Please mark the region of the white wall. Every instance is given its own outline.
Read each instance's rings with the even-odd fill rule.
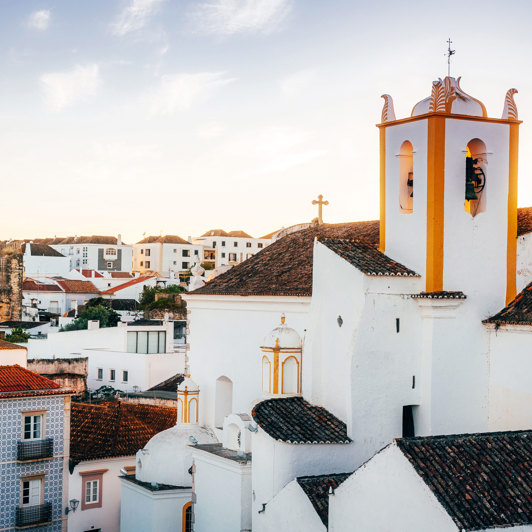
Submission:
[[[183,297],[187,302],[190,331],[187,338],[190,345],[189,359],[192,377],[199,386],[202,396],[202,405],[200,409],[200,423],[214,426],[214,412],[216,380],[221,376],[225,376],[233,381],[233,389],[232,412],[249,412],[253,404],[262,397],[261,384],[261,346],[265,336],[280,323],[281,314],[285,313],[287,326],[292,327],[304,338],[308,320],[310,297],[278,297],[204,296],[188,294]]]
[[[532,387],[529,379],[532,374],[532,362],[531,349],[532,327],[528,326],[512,326],[506,325],[496,329],[490,326],[490,351],[489,366],[490,370],[489,387],[489,430],[494,431],[528,429],[532,426]]]
[[[56,312],[60,315],[67,311],[66,299],[66,295],[58,286],[56,292],[33,291],[23,290],[23,304],[26,306],[31,306],[31,300],[34,299],[38,300],[37,308],[43,310]],[[55,309],[50,307],[52,301],[57,302],[57,306]]]
[[[335,490],[335,494],[329,497],[329,531],[336,532],[358,530],[366,532],[403,532],[422,531],[441,532],[456,531],[457,527],[399,449],[393,444],[382,451],[361,467]]]
[[[327,529],[322,522],[309,499],[295,479],[279,492],[267,505],[265,511],[256,516],[253,530],[256,532],[284,531],[297,532],[326,532]]]
[[[532,233],[528,233],[517,238],[517,261],[516,265],[517,269],[517,293],[521,292],[532,280]]]
[[[68,490],[68,500],[77,499],[80,503],[76,511],[68,513],[68,526],[71,531],[82,531],[100,528],[106,532],[120,532],[120,505],[121,501],[120,480],[120,469],[126,466],[135,466],[135,456],[128,457],[111,458],[100,460],[95,460],[80,462],[74,469],[73,473],[68,475],[69,479]],[[102,507],[83,510],[81,502],[84,496],[82,485],[82,477],[80,473],[93,470],[108,469],[103,475],[102,488]],[[64,500],[65,505],[69,504]]]
[[[41,275],[66,276],[70,271],[70,260],[68,257],[46,256],[34,256],[26,253],[23,257],[24,267],[24,272],[26,277],[31,277]]]
[[[193,449],[193,457],[195,466],[194,485],[196,500],[194,507],[195,523],[194,532],[235,532],[247,530],[251,531],[251,465],[238,463],[228,459],[219,457],[198,449]]]
[[[0,366],[5,365],[13,365],[17,364],[25,368],[27,367],[27,354],[28,352],[26,348],[23,349],[18,348],[14,349],[0,349]]]
[[[184,505],[191,501],[191,489],[176,489],[157,491],[150,491],[121,478],[122,499],[121,512],[121,532],[173,532],[182,531],[182,517]],[[107,532],[106,528],[102,526],[102,532]]]

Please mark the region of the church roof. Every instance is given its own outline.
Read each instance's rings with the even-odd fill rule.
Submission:
[[[350,443],[351,439],[347,435],[346,424],[324,408],[313,405],[301,397],[287,397],[283,398],[268,399],[256,404],[252,412],[253,419],[268,435],[279,441],[294,444],[337,444]]]
[[[70,457],[73,464],[86,460],[135,455],[138,450],[144,447],[154,435],[175,425],[177,417],[177,408],[120,402],[98,404],[72,403],[71,418],[70,447]]]
[[[417,273],[395,261],[379,251],[373,244],[365,240],[342,239],[319,237],[318,241],[365,274],[371,276],[419,276]]]
[[[337,474],[309,476],[298,477],[296,480],[309,499],[321,520],[327,528],[328,525],[329,495],[330,487],[334,490],[353,473],[341,473]]]
[[[517,219],[518,217],[517,226],[517,236],[521,236],[528,233],[532,232],[532,207],[523,207],[517,209]]]
[[[315,237],[347,238],[366,239],[373,244],[377,244],[379,236],[379,221],[374,221],[335,224],[323,224],[292,233],[274,242],[245,261],[213,279],[204,286],[190,293],[194,295],[245,295],[308,296],[312,295],[313,246]]]
[[[414,299],[466,299],[467,296],[461,291],[441,291],[425,292],[425,291],[417,294],[413,294],[410,296]]]
[[[532,431],[522,431],[455,435],[398,439],[397,445],[455,523],[459,530],[474,530],[532,524]]]
[[[524,290],[520,292],[512,302],[506,307],[493,316],[483,321],[483,323],[490,323],[498,325],[510,324],[517,325],[532,325],[532,284],[530,282]]]

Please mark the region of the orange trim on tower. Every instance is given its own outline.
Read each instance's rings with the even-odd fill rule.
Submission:
[[[509,126],[509,175],[508,194],[507,261],[507,275],[506,302],[507,306],[516,296],[516,265],[517,243],[517,216],[518,172],[518,155],[519,133],[519,123],[515,122]]]
[[[278,395],[279,391],[279,354],[280,350],[281,349],[277,348],[273,350],[274,356],[274,372],[273,393]]]
[[[188,502],[183,506],[182,513],[182,532],[186,532],[186,512],[188,508],[192,506],[192,502]]]
[[[379,129],[380,135],[380,226],[379,245],[379,249],[383,254],[385,251],[385,238],[386,216],[386,148],[385,143],[386,129],[384,128]]]
[[[426,269],[426,290],[430,292],[443,290],[444,230],[444,197],[445,175],[445,116],[431,115],[428,119],[427,171],[427,246]]]

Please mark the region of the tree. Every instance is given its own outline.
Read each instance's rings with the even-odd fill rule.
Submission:
[[[98,320],[101,328],[110,327],[115,327],[120,320],[120,315],[110,308],[108,304],[99,304],[91,306],[86,304],[84,308],[73,322],[63,327],[63,331],[83,330],[88,328],[88,320]]]
[[[6,341],[14,343],[26,343],[30,337],[30,334],[26,332],[20,327],[16,327],[12,329],[11,333],[6,335],[5,338]]]

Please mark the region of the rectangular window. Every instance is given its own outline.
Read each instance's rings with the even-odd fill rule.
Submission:
[[[246,245],[246,247],[251,248],[252,246],[251,242],[247,242]]]
[[[103,380],[103,368],[98,368],[97,371],[97,380]]]
[[[36,506],[41,504],[42,500],[42,486],[43,478],[32,479],[22,480],[22,506]]]
[[[194,255],[199,255],[199,250],[197,249],[194,250]]]
[[[259,249],[262,248],[263,248],[263,244],[262,243],[258,243],[257,245]]]
[[[166,331],[139,331],[137,332],[128,332],[127,339],[127,351],[131,353],[149,354],[156,353],[166,353]]]
[[[99,502],[99,480],[88,480],[85,484],[85,504],[91,504]]]
[[[148,268],[150,268],[151,263],[149,262],[151,261],[146,261],[145,263],[145,267]]]
[[[107,268],[109,269],[113,268],[113,263],[111,262],[107,262]]]
[[[157,353],[159,352],[158,345],[158,336],[157,332],[153,333],[154,332],[149,332],[148,335],[148,353],[153,354],[153,353]]]
[[[415,437],[415,430],[413,410],[413,405],[403,406],[402,429],[402,438],[411,437]]]
[[[221,253],[221,257],[224,258],[226,257],[226,253]]]
[[[246,256],[247,259],[251,258],[253,255],[253,253],[247,253]]]
[[[86,265],[88,262],[88,261],[85,257],[82,261],[82,264]]]
[[[109,380],[112,382],[116,381],[115,380],[115,373],[116,373],[114,369],[110,369]]]
[[[226,243],[225,241],[221,241],[221,246],[224,247],[225,247]]]
[[[182,262],[182,269],[188,269],[189,267],[189,263],[187,262]]]
[[[140,266],[143,267],[144,265],[143,261],[140,261]]]
[[[128,372],[129,371],[125,370],[123,372],[123,379],[122,377],[123,382],[128,382]]]
[[[38,440],[42,439],[43,429],[43,414],[27,414],[23,416],[24,426],[24,440]]]
[[[82,479],[81,488],[81,511],[93,508],[98,508],[102,507],[102,498],[103,476],[108,470],[106,469],[98,469],[100,470],[82,471],[79,473]]]
[[[173,261],[173,262],[174,267],[177,263],[177,261]]]
[[[146,331],[141,331],[137,333],[137,347],[136,352],[139,353],[147,353],[148,347],[148,332]]]
[[[238,247],[238,243],[236,240],[234,243],[234,247]]]
[[[189,257],[190,255],[190,250],[186,249],[183,249],[182,252],[182,256],[185,257]]]
[[[212,247],[215,248],[216,248],[216,241],[213,241]],[[225,242],[222,242],[222,246],[226,245],[225,244]]]
[[[229,253],[229,261],[232,262],[236,262],[237,260],[237,254],[235,253]]]
[[[151,254],[151,250],[150,249],[146,249],[145,251],[145,255],[148,256],[152,255]]]
[[[143,254],[144,254],[144,249],[141,249],[140,253]]]

